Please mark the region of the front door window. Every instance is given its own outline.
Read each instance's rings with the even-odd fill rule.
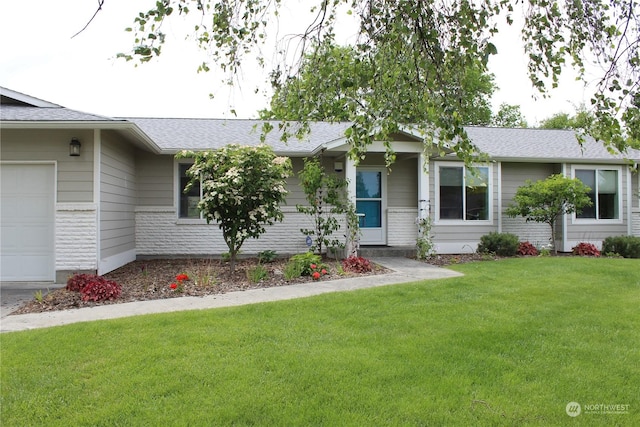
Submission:
[[[358,169],[356,175],[356,210],[359,217],[359,223],[361,231],[361,244],[386,244],[384,225],[383,193],[384,189],[383,182],[384,176],[382,170],[366,170]]]
[[[360,218],[360,227],[364,228],[381,227],[382,199],[381,172],[377,171],[358,171],[356,177],[356,198],[357,212]]]

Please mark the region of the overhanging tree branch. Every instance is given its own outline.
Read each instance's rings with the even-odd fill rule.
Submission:
[[[97,15],[102,9],[102,7],[104,4],[105,0],[98,0],[98,7],[91,18],[90,19],[81,30],[76,33],[70,38],[74,38],[87,29],[89,25],[90,25]]]

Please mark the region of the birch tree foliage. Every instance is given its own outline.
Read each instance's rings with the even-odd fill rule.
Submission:
[[[500,23],[513,24],[515,16],[523,17],[522,40],[528,59],[528,78],[543,97],[559,84],[559,77],[567,67],[574,68],[585,83],[596,85],[589,108],[595,119],[586,131],[613,152],[624,152],[630,147],[640,147],[640,8],[637,0],[530,0],[519,2],[504,0],[423,0],[394,2],[375,0],[310,0],[303,3],[309,7],[309,20],[300,33],[273,38],[280,30],[279,13],[292,0],[158,0],[150,10],[139,13],[129,31],[134,34],[133,51],[118,55],[128,60],[146,62],[160,55],[166,39],[162,23],[180,16],[192,19],[193,25],[189,35],[203,50],[204,59],[199,71],[220,70],[229,82],[233,83],[249,59],[258,61],[276,90],[299,73],[304,56],[322,55],[328,43],[335,43],[337,29],[346,17],[355,21],[357,37],[349,44],[359,58],[366,58],[374,76],[365,86],[376,94],[354,110],[352,124],[346,135],[356,159],[373,139],[386,140],[406,122],[406,109],[424,109],[424,118],[414,125],[425,138],[426,146],[453,149],[462,159],[469,160],[475,151],[463,128],[462,105],[465,71],[472,67],[484,73],[491,56],[499,53],[492,41],[497,36]],[[320,104],[315,91],[301,91],[293,108],[300,108],[302,121],[311,119],[309,105]],[[586,72],[594,65],[602,72],[595,78]],[[276,46],[275,60],[262,56]],[[296,38],[295,52],[288,48]],[[387,161],[394,160],[390,151]]]
[[[338,121],[352,121],[360,115],[364,115],[371,106],[389,99],[389,95],[378,89],[378,74],[375,65],[383,60],[376,51],[363,53],[350,46],[338,46],[329,42],[303,58],[297,76],[288,78],[283,84],[274,81],[274,91],[269,108],[259,112],[262,119]],[[460,86],[457,107],[464,123],[468,125],[488,125],[491,121],[491,96],[495,89],[494,76],[483,72],[482,64],[477,62],[460,71]],[[433,120],[427,115],[429,104],[436,105],[443,100],[433,100],[434,93],[427,94],[415,90],[411,84],[401,84],[401,80],[414,79],[417,71],[411,64],[411,59],[406,57],[403,52],[398,52],[395,57],[395,61],[405,63],[396,88],[395,98],[407,100],[396,107],[396,117],[406,124]],[[313,96],[300,97],[300,93],[313,94]]]

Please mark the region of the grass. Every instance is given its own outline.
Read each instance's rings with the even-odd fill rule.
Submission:
[[[48,329],[2,334],[1,385],[2,426],[46,425],[103,426],[126,425],[468,425],[638,425],[640,421],[640,266],[637,260],[554,257],[518,259],[457,265],[455,269],[465,273],[465,277],[394,286],[287,301],[223,309],[155,315],[71,325]],[[630,405],[624,414],[583,414],[571,419],[564,411],[567,403]]]

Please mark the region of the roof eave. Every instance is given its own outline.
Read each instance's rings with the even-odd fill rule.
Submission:
[[[162,151],[155,142],[144,133],[138,126],[131,122],[123,121],[95,120],[97,121],[2,121],[2,129],[25,129],[29,130],[38,129],[80,129],[84,130],[99,129],[124,131],[130,134],[137,141],[154,153],[160,154]]]
[[[539,163],[557,163],[559,164],[564,163],[595,164],[593,163],[602,164],[627,164],[631,161],[634,162],[637,160],[631,159],[626,159],[622,158],[614,159],[610,158],[606,159],[600,158],[545,158],[523,157],[495,157],[489,156],[490,161],[499,162]]]

